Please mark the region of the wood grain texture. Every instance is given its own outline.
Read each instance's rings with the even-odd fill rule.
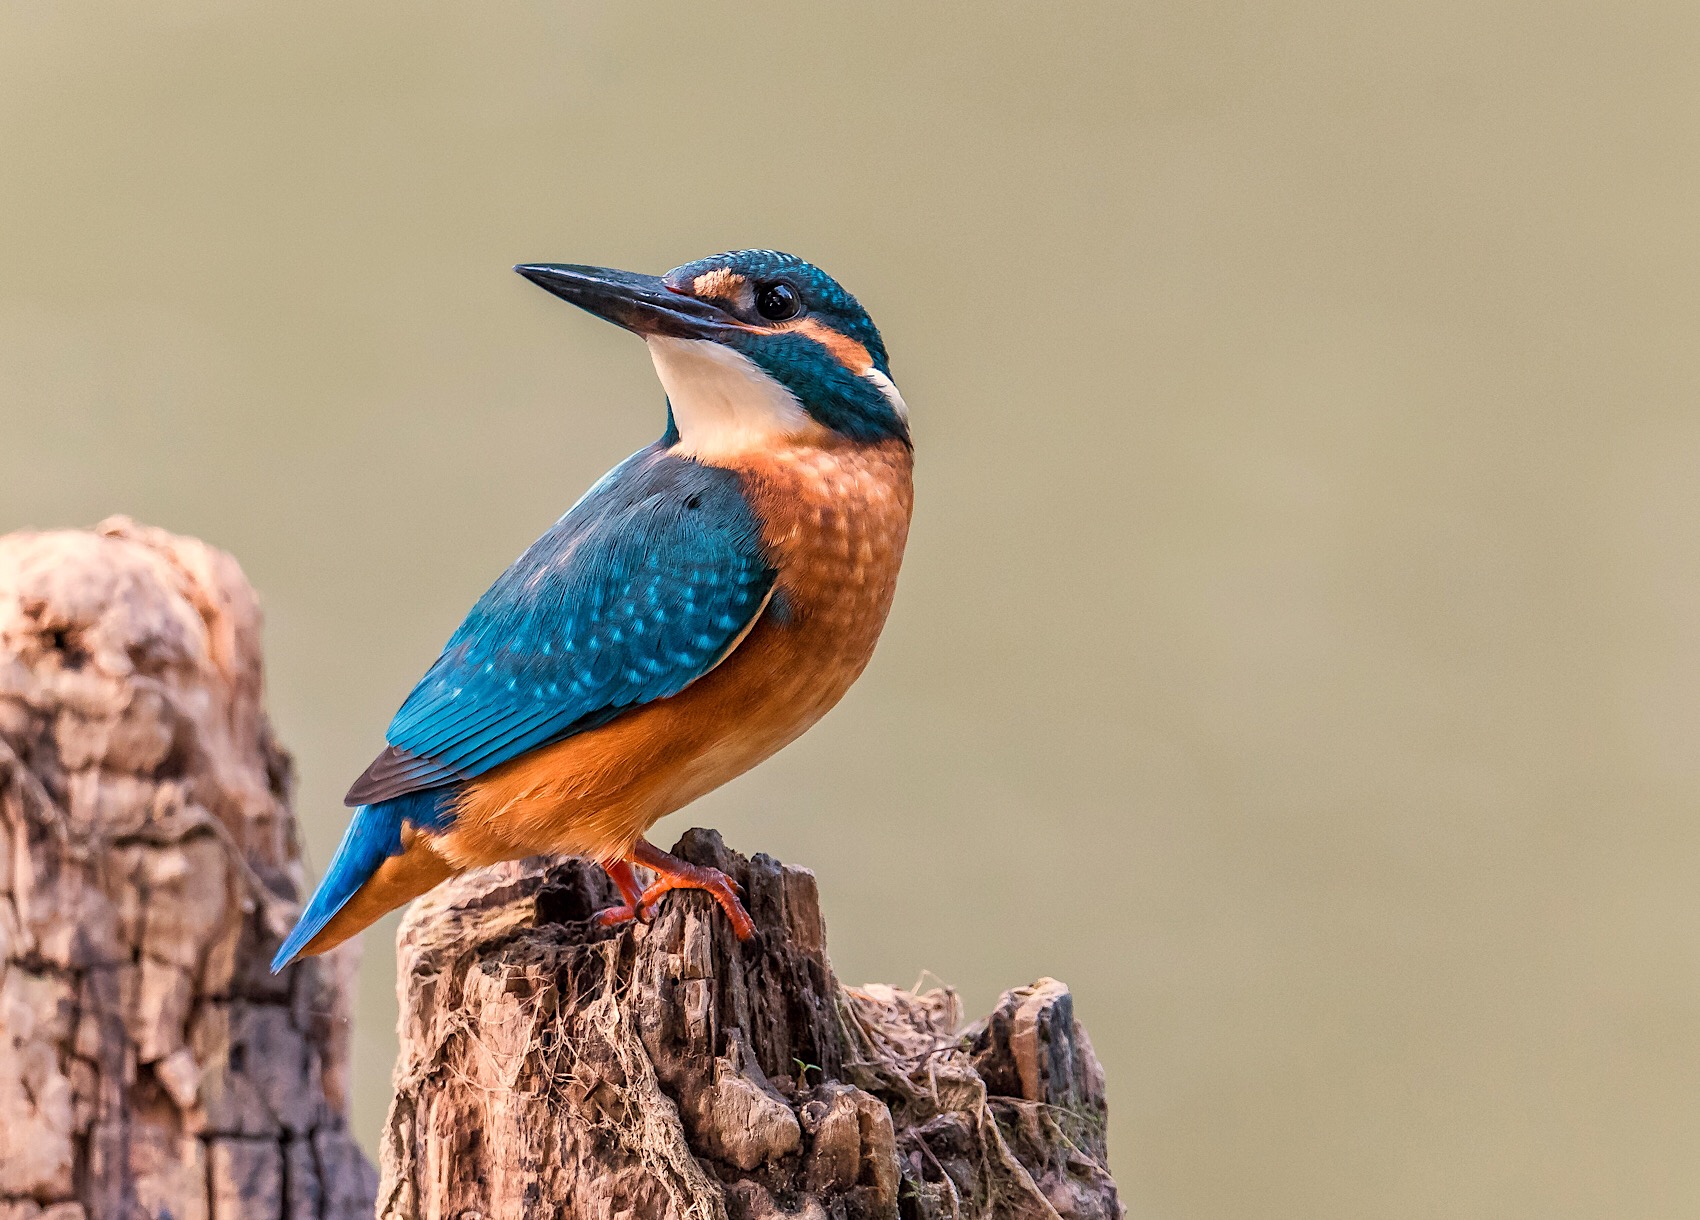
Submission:
[[[286,927],[301,878],[289,797],[291,769],[262,711],[259,607],[235,561],[207,545],[115,519],[94,530],[0,537],[0,1219],[349,1220],[370,1214],[377,1179],[346,1130],[351,957],[344,951],[270,975],[266,964]]]
[[[706,894],[673,893],[651,923],[601,930],[589,916],[616,899],[607,877],[584,862],[538,859],[497,865],[447,882],[413,906],[399,933],[402,1048],[383,1146],[379,1215],[390,1220],[471,1220],[524,1215],[576,1218],[868,1218],[1021,1217],[1080,1220],[1123,1215],[1106,1163],[1103,1077],[1065,986],[1049,979],[1007,993],[990,1018],[964,1029],[953,992],[841,987],[830,969],[814,875],[761,855],[748,860],[727,850],[714,832],[690,831],[673,850],[687,860],[723,869],[741,883],[758,932],[740,945]]]

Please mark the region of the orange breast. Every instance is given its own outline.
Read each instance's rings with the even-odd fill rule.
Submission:
[[[800,735],[838,701],[867,664],[888,613],[907,537],[912,504],[911,454],[900,441],[868,446],[832,440],[721,460],[741,474],[778,575],[772,600],[747,636],[720,665],[677,695],[631,710],[605,726],[532,752],[465,786],[453,828],[438,840],[438,851],[462,868],[545,851],[609,860],[620,858],[654,821],[748,770]]]

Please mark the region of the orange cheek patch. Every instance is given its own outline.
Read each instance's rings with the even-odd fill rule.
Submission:
[[[691,283],[692,294],[700,298],[735,300],[745,283],[744,277],[724,268],[718,268],[694,277]]]
[[[864,345],[810,318],[805,318],[792,325],[792,329],[821,344],[842,364],[858,376],[864,375],[872,366],[872,357]]]

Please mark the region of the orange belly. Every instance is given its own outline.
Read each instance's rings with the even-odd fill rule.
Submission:
[[[763,532],[764,547],[778,572],[773,598],[746,637],[717,667],[678,694],[631,710],[603,726],[534,751],[464,785],[453,825],[432,844],[451,864],[461,869],[538,853],[574,854],[609,862],[624,857],[652,823],[763,761],[806,730],[840,699],[870,659],[892,600],[913,504],[910,450],[898,441],[869,446],[833,441],[757,453],[716,462],[739,471]]]

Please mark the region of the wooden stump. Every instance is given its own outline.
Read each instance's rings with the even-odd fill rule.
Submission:
[[[1106,1170],[1104,1078],[1063,984],[1049,979],[1006,993],[990,1017],[964,1030],[953,992],[840,987],[831,970],[813,874],[760,855],[749,860],[728,851],[714,832],[689,831],[674,853],[725,870],[741,883],[758,933],[741,945],[707,895],[677,892],[665,898],[653,923],[606,931],[588,917],[617,897],[601,871],[579,862],[535,860],[490,868],[453,881],[417,902],[400,929],[401,1054],[382,1152],[381,1218],[478,1220],[527,1215],[572,1218],[769,1218],[1120,1217],[1116,1188]]]
[[[0,1220],[115,1218],[346,1220],[370,1215],[376,1177],[346,1131],[351,956],[308,962],[273,977],[266,966],[288,923],[300,879],[290,797],[290,760],[274,741],[262,708],[258,604],[234,560],[206,545],[115,519],[94,531],[0,537]]]
[[[0,1219],[347,1220],[371,1214],[377,1182],[347,1133],[349,950],[269,975],[266,965],[292,918],[300,881],[286,758],[262,712],[258,606],[233,560],[199,543],[116,520],[96,531],[0,538]],[[607,931],[588,918],[616,897],[601,871],[575,861],[515,863],[459,878],[415,905],[400,933],[402,1051],[383,1151],[381,1216],[500,1220],[510,1217],[1111,1218],[1122,1214],[1105,1162],[1103,1077],[1063,985],[1048,979],[1007,993],[990,1017],[964,1030],[953,993],[841,988],[832,972],[812,873],[728,852],[712,832],[691,831],[674,851],[731,873],[743,886],[758,934],[742,945],[704,894],[670,894],[653,923]]]

